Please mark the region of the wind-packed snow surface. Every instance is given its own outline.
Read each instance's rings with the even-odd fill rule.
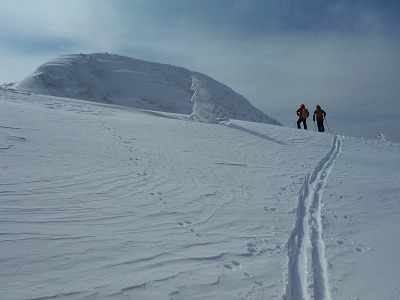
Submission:
[[[400,264],[398,258],[400,230],[399,171],[400,163],[400,145],[383,140],[365,140],[237,120],[221,125],[189,122],[186,115],[140,110],[49,96],[29,95],[0,91],[0,299],[393,299],[399,299]]]
[[[231,118],[277,125],[281,125],[278,121],[268,116],[251,105],[249,101],[225,85],[203,74],[175,66],[139,60],[128,57],[103,53],[95,54],[80,54],[60,56],[41,65],[33,74],[16,84],[15,89],[19,91],[93,101],[149,110],[188,114],[192,120],[209,123],[225,122]]]

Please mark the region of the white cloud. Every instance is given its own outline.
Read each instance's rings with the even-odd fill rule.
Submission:
[[[74,41],[79,47],[86,46],[89,48],[104,48],[111,47],[120,41],[122,24],[117,14],[110,2],[102,0],[70,1],[59,0],[59,1],[44,0],[32,1],[14,1],[2,2],[2,9],[0,12],[0,25],[4,35],[8,32],[20,37],[39,38],[62,38],[66,40]]]

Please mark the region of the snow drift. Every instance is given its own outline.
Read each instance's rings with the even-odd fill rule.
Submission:
[[[214,123],[231,118],[270,124],[281,125],[280,123],[257,109],[246,99],[225,85],[216,81],[208,76],[179,67],[170,65],[144,61],[123,56],[97,53],[99,54],[88,54],[64,55],[44,63],[32,74],[16,85],[15,89],[19,91],[85,100],[156,111],[179,113],[190,115],[191,120],[209,123]]]

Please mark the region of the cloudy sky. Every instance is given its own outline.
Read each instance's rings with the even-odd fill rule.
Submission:
[[[368,0],[117,0],[0,0],[0,84],[19,81],[31,73],[42,63],[63,54],[106,52],[157,62],[172,64],[204,73],[227,85],[245,97],[256,107],[280,121],[286,126],[293,127],[296,121],[295,111],[302,102],[313,111],[318,103],[326,110],[329,129],[332,133],[371,138],[380,133],[387,133],[392,140],[400,141],[400,1]],[[308,127],[314,131],[314,125],[310,119]]]

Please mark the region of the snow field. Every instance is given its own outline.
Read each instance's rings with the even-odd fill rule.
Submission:
[[[0,91],[0,167],[2,171],[0,186],[0,299],[103,299],[370,299],[398,299],[396,250],[399,245],[396,237],[399,212],[398,189],[399,145],[387,142],[360,140],[257,123],[233,120],[225,125],[204,124],[188,121],[184,115],[139,110],[48,96],[28,95]],[[368,288],[375,279],[374,292]]]

